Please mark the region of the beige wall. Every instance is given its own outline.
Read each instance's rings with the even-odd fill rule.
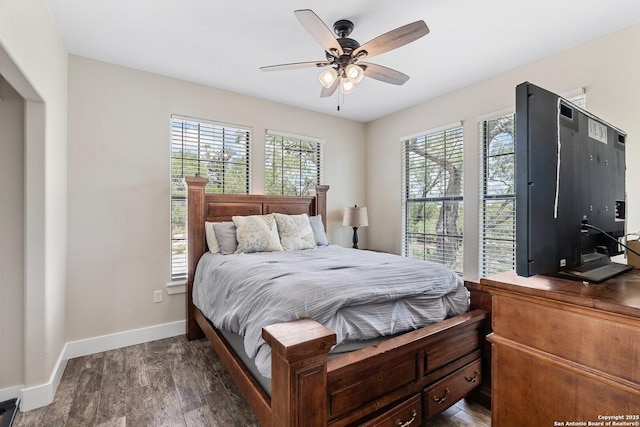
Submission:
[[[367,200],[370,219],[368,230],[369,247],[396,253],[401,253],[402,222],[401,217],[401,137],[459,121],[463,122],[465,143],[464,166],[464,234],[465,278],[472,279],[478,276],[478,227],[479,165],[478,118],[491,113],[515,108],[515,85],[528,80],[558,94],[585,87],[587,96],[587,109],[628,133],[627,156],[628,230],[640,230],[640,188],[636,183],[640,182],[640,168],[636,166],[640,160],[640,59],[640,24],[536,62],[480,82],[367,124]]]
[[[0,390],[22,385],[24,380],[24,298],[24,128],[24,99],[0,75],[0,220],[0,289],[2,289],[0,300],[0,336],[2,340],[0,357]]]
[[[24,143],[24,318],[24,377],[22,381],[28,388],[45,384],[44,401],[55,387],[52,376],[57,370],[65,341],[65,293],[66,275],[67,143],[67,53],[45,0],[0,0],[0,74],[26,99]],[[12,369],[19,370],[20,366],[0,366],[3,373]],[[21,319],[14,319],[16,326],[20,326]],[[30,400],[27,395],[23,402]]]
[[[348,246],[351,238],[350,229],[341,226],[342,210],[345,206],[365,203],[364,140],[364,124],[307,111],[254,98],[71,55],[69,59],[69,175],[67,340],[71,341],[181,320],[185,317],[185,295],[164,295],[164,303],[153,304],[152,291],[164,288],[170,277],[169,193],[170,115],[175,114],[253,127],[251,192],[264,192],[264,133],[268,129],[325,139],[324,183],[331,186],[328,196],[328,237],[331,242]]]

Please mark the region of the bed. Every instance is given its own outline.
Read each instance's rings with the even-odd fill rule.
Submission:
[[[486,311],[471,310],[439,322],[404,333],[399,333],[352,351],[329,355],[330,351],[345,335],[298,313],[294,314],[295,320],[280,321],[278,316],[272,317],[275,322],[252,332],[267,349],[268,357],[254,367],[235,343],[234,334],[217,327],[194,303],[194,283],[198,262],[222,263],[208,253],[205,235],[205,223],[230,221],[233,216],[246,216],[278,213],[290,215],[305,214],[326,221],[326,198],[328,186],[314,186],[308,196],[225,195],[205,193],[206,178],[192,177],[185,179],[188,189],[188,254],[187,339],[207,337],[262,426],[346,426],[357,425],[374,426],[391,425],[396,426],[421,425],[428,419],[438,414],[479,386],[483,378],[482,353],[484,342]],[[265,360],[269,361],[270,384],[264,385]],[[311,250],[324,256],[336,248]]]

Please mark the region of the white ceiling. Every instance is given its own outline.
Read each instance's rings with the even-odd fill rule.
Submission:
[[[640,22],[640,0],[351,0],[311,0],[305,2],[290,0],[47,0],[69,53],[78,55],[364,122],[383,116],[614,31]],[[331,28],[337,19],[350,19],[356,24],[351,37],[362,44],[392,29],[417,20],[424,20],[431,30],[430,34],[412,43],[369,60],[408,74],[411,78],[404,86],[396,86],[365,78],[352,94],[320,98],[319,69],[314,68],[262,73],[259,66],[325,59],[323,50],[298,22],[293,10],[310,8]]]

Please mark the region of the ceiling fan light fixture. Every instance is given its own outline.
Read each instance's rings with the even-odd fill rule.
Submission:
[[[338,77],[338,74],[336,69],[332,67],[330,67],[322,72],[319,76],[320,83],[321,83],[323,87],[328,88],[330,88]]]
[[[345,72],[347,77],[355,84],[356,84],[362,81],[364,77],[364,70],[359,66],[355,64],[350,64],[346,67]]]
[[[355,91],[355,83],[350,79],[344,76],[341,80],[341,92],[344,94],[349,94]]]

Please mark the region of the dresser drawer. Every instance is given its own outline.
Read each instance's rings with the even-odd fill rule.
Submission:
[[[481,365],[481,361],[477,360],[454,372],[424,390],[425,402],[428,417],[438,414],[459,400],[482,382]]]
[[[559,306],[557,302],[537,301],[530,301],[500,295],[493,298],[494,333],[499,336],[541,351],[546,352],[620,378],[640,384],[640,373],[639,364],[633,361],[633,355],[640,355],[640,330],[630,317],[609,313],[605,316],[598,310],[568,305]]]
[[[407,427],[420,426],[422,423],[422,407],[419,395],[416,395],[379,416],[361,425],[363,427]]]

